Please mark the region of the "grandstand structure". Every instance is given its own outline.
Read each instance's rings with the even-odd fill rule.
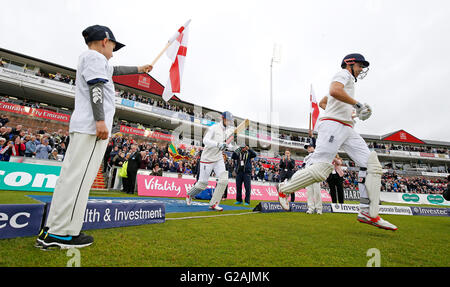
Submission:
[[[6,114],[10,121],[9,125],[19,124],[35,129],[46,127],[53,132],[59,129],[67,132],[71,113],[74,107],[75,69],[0,48],[0,114]],[[193,146],[200,149],[202,136],[208,127],[220,118],[221,111],[197,106],[174,97],[167,103],[161,97],[164,86],[148,74],[134,74],[136,75],[117,76],[113,78],[116,90],[116,111],[113,132],[119,132],[140,141],[166,143],[174,141],[180,146]],[[362,135],[371,149],[377,152],[384,169],[393,170],[400,174],[437,177],[447,177],[450,172],[450,142],[420,139],[404,130],[400,130],[384,135]],[[294,158],[301,161],[307,152],[304,146],[308,141],[308,129],[284,126],[272,127],[266,123],[256,123],[252,122],[241,138],[255,150],[261,158],[276,162],[289,149]],[[339,153],[350,170],[354,166],[343,150]],[[235,115],[237,125],[244,120],[245,115]]]

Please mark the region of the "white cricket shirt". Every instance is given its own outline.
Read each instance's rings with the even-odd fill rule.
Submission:
[[[319,119],[329,118],[338,120],[349,124],[354,125],[354,122],[352,118],[353,106],[338,100],[332,96],[328,95],[327,105],[324,114]],[[355,79],[348,70],[344,69],[335,74],[333,78],[332,77],[332,82],[338,82],[343,84],[345,92],[351,97],[354,98],[354,87]]]
[[[212,162],[216,162],[223,159],[222,151],[216,146],[225,142],[228,133],[226,128],[224,127],[222,121],[209,127],[203,138],[203,142],[205,146],[202,153],[200,161],[208,163]]]
[[[93,112],[90,101],[89,87],[87,83],[88,81],[99,78],[108,80],[108,82],[104,84],[103,95],[103,105],[106,127],[108,128],[110,137],[113,123],[113,119],[115,112],[115,94],[114,85],[112,79],[113,71],[113,67],[109,65],[107,58],[102,54],[94,50],[89,49],[81,54],[79,58],[76,75],[75,104],[74,112],[71,117],[69,129],[70,132],[75,132],[96,135],[96,123],[94,119]]]

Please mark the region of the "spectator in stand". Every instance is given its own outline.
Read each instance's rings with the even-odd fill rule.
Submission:
[[[48,159],[51,160],[59,161],[58,152],[58,151],[55,147],[48,156]]]
[[[169,163],[169,171],[174,173],[177,172],[177,165],[176,167],[175,162],[171,161]]]
[[[158,163],[156,163],[155,166],[152,171],[151,175],[156,176],[162,176],[163,174],[163,170],[160,168]]]
[[[6,138],[8,137],[7,132],[7,128],[5,126],[1,126],[3,127],[0,127],[0,137],[7,139]]]
[[[37,145],[36,142],[36,138],[35,136],[31,136],[31,138],[28,134],[26,137],[26,141],[25,145],[26,149],[25,150],[25,157],[32,157],[36,155],[36,149]]]
[[[14,149],[14,144],[12,141],[8,141],[4,138],[0,138],[0,161],[9,161]]]
[[[141,153],[141,159],[142,157],[139,168],[142,169],[147,169],[148,165],[150,161],[149,153],[148,149],[147,151],[142,150],[144,151],[139,152]]]
[[[2,136],[8,141],[12,139],[13,135],[12,128],[10,127],[6,127],[6,131]]]
[[[0,116],[0,126],[3,127],[9,122],[9,120],[7,116],[8,115],[3,114],[1,115]]]
[[[26,148],[24,143],[23,140],[21,140],[20,136],[15,135],[13,140],[14,142],[14,147],[15,151],[12,153],[16,156],[24,156]]]
[[[109,163],[113,155],[111,155],[112,152],[114,147],[114,143],[113,143],[112,139],[110,139],[106,148],[105,153],[103,159],[103,173],[107,173],[109,169]]]
[[[38,131],[38,134],[44,135],[42,134],[47,134],[48,128],[49,127],[44,127],[43,129]]]
[[[61,142],[57,147],[58,154],[63,156],[64,159],[66,151],[66,149],[67,151],[66,146],[64,142]]]
[[[16,127],[12,129],[12,132],[14,136],[16,136],[20,135],[20,133],[22,130],[23,126],[19,124],[17,125],[16,126]]]
[[[36,158],[39,159],[48,159],[49,153],[50,153],[52,149],[49,145],[49,143],[48,139],[44,139],[41,144],[36,147]]]
[[[170,167],[170,165],[166,157],[164,157],[161,162],[161,169],[166,172],[169,171]]]

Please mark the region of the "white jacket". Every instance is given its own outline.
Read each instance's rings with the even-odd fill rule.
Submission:
[[[200,161],[207,163],[216,162],[220,160],[223,160],[223,156],[222,151],[219,150],[219,146],[226,142],[227,135],[231,135],[233,131],[229,128],[224,128],[222,121],[209,127],[203,138],[203,143],[205,146],[202,153]]]

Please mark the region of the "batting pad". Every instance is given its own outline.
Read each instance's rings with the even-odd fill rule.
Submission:
[[[334,167],[332,164],[326,163],[314,163],[314,164],[304,169],[298,170],[286,184],[280,186],[280,192],[289,194],[295,192],[302,188],[304,188],[314,183],[319,182],[326,180],[328,176],[332,171]]]
[[[381,187],[382,167],[378,159],[376,152],[374,151],[370,153],[367,165],[367,173],[365,181],[366,190],[370,201],[369,208],[369,215],[374,218],[378,216],[379,211],[380,191]]]

